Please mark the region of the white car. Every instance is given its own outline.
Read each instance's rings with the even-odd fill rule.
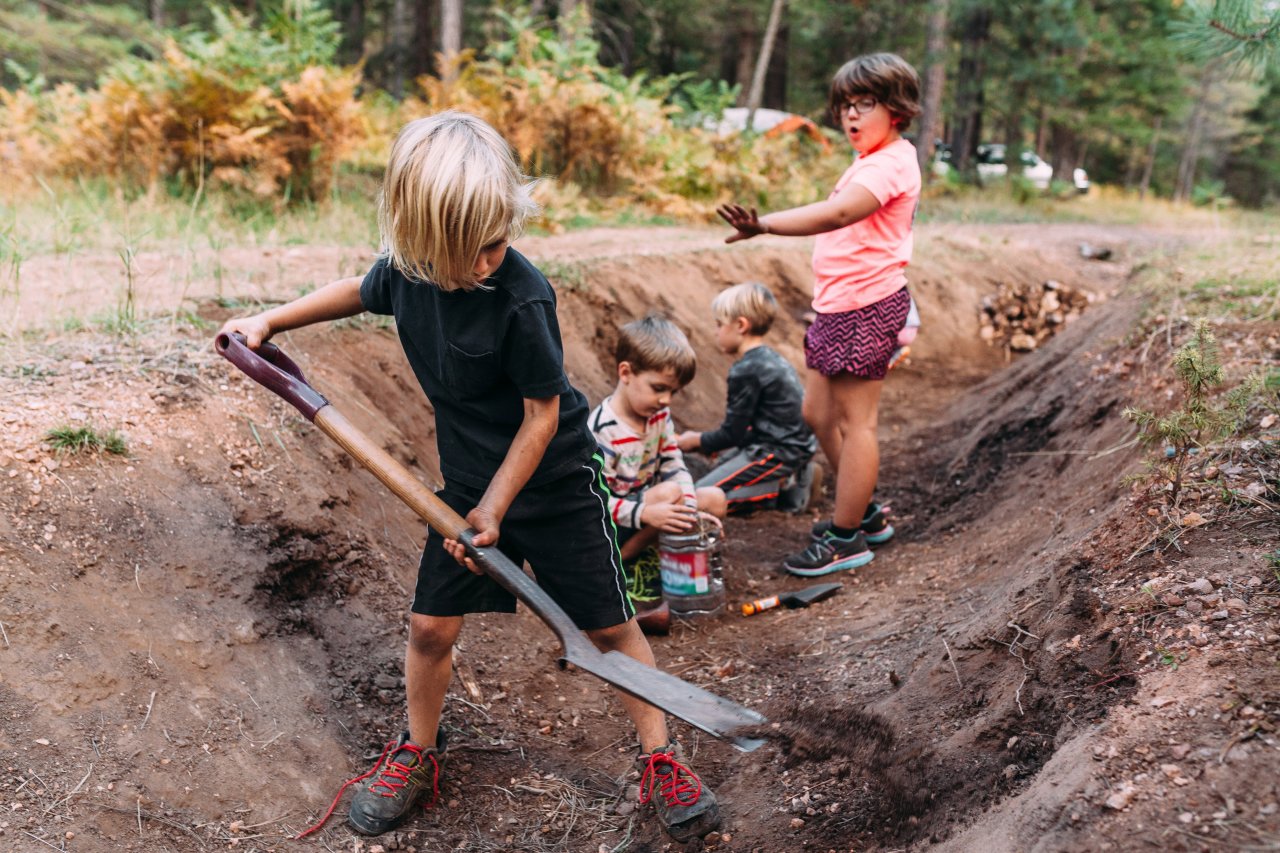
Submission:
[[[983,180],[997,179],[1005,177],[1008,171],[1006,161],[1006,145],[997,143],[980,144],[977,149],[977,172]],[[1019,156],[1023,167],[1022,175],[1037,188],[1043,190],[1048,188],[1053,177],[1053,168],[1033,151],[1023,150]],[[1086,171],[1082,168],[1075,168],[1073,174],[1073,185],[1078,193],[1088,193],[1090,186],[1090,182]]]

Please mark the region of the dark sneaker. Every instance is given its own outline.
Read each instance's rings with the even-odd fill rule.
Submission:
[[[839,539],[828,530],[820,539],[812,540],[804,551],[786,558],[784,568],[790,573],[805,577],[820,576],[865,565],[874,559],[874,555],[867,545],[865,535],[859,530],[852,539]]]
[[[439,733],[436,748],[425,749],[409,741],[407,732],[403,732],[398,740],[388,745],[369,779],[361,784],[353,798],[348,817],[348,824],[362,835],[379,835],[396,828],[408,818],[416,805],[429,794],[430,798],[423,806],[428,809],[437,800],[445,756],[445,741],[443,732]]]
[[[873,501],[869,504],[859,529],[864,535],[868,543],[874,545],[882,544],[893,537],[895,530],[888,520],[891,510],[889,506],[879,504]],[[816,541],[822,538],[833,525],[832,520],[825,520],[814,524],[811,530],[811,538]]]
[[[809,461],[788,479],[779,493],[776,506],[780,510],[798,515],[806,511],[810,505],[817,502],[821,495],[824,474],[823,469],[813,461]]]
[[[675,841],[683,843],[700,838],[720,828],[720,818],[717,800],[714,794],[690,768],[680,762],[682,756],[678,744],[673,744],[649,754],[639,756],[635,767],[641,772],[639,798],[640,804],[652,802],[659,821],[663,828]]]

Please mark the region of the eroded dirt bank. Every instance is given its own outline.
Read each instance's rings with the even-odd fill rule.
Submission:
[[[1159,337],[1144,350],[1139,301],[1123,287],[1129,267],[1153,239],[1133,232],[1114,263],[1080,261],[1075,244],[1119,239],[1091,228],[1028,229],[940,229],[923,242],[912,280],[926,323],[912,361],[886,384],[882,496],[894,504],[899,536],[835,598],[809,609],[683,625],[654,648],[664,667],[779,718],[804,722],[870,712],[893,727],[893,779],[913,800],[904,809],[857,759],[764,751],[745,756],[682,727],[687,751],[726,804],[725,834],[707,846],[729,851],[888,849],[1022,850],[1129,849],[1138,844],[1190,850],[1276,837],[1274,584],[1259,557],[1278,535],[1274,516],[1185,535],[1181,554],[1135,554],[1150,533],[1120,479],[1139,459],[1120,409],[1146,394],[1168,357]],[[210,354],[205,330],[161,323],[135,340],[62,333],[8,347],[0,407],[0,548],[0,848],[18,850],[371,849],[335,821],[313,842],[287,840],[317,817],[344,779],[363,771],[402,722],[404,621],[423,525],[322,435]],[[554,638],[528,612],[468,620],[446,713],[454,748],[440,806],[382,843],[388,850],[662,850],[667,843],[629,799],[630,737],[619,704],[587,676],[556,671]],[[608,390],[616,326],[653,307],[687,328],[702,357],[699,376],[677,403],[677,417],[693,428],[713,425],[722,405],[726,360],[713,350],[706,306],[721,286],[748,278],[768,282],[788,309],[772,340],[798,364],[808,265],[805,249],[780,241],[725,252],[706,235],[655,230],[530,245],[558,280],[568,371],[593,401]],[[431,484],[439,479],[430,416],[391,332],[374,322],[289,334],[279,341],[345,414]],[[978,340],[978,304],[1001,283],[1052,279],[1107,296],[1039,352],[1013,360]],[[731,601],[801,585],[775,568],[813,520],[764,512],[731,525],[728,583]],[[1182,619],[1175,606],[1134,607],[1147,580],[1168,575],[1164,590],[1210,575],[1247,608],[1219,621]],[[56,457],[43,449],[43,432],[64,422],[122,429],[130,457]],[[1186,639],[1180,667],[1157,666],[1151,648]],[[1205,645],[1192,644],[1186,624],[1211,626]],[[293,296],[285,280],[254,298]],[[200,313],[214,323],[228,311],[205,302]]]

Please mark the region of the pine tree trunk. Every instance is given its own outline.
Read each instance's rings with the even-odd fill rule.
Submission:
[[[414,29],[410,67],[413,77],[431,73],[437,70],[435,66],[437,37],[436,28],[437,13],[436,0],[415,0]]]
[[[165,0],[150,0],[150,17],[152,24],[158,28],[164,28],[166,25],[166,17]]]
[[[1201,75],[1199,96],[1194,101],[1192,112],[1187,121],[1185,142],[1179,164],[1174,194],[1174,201],[1186,201],[1191,197],[1200,153],[1200,146],[1208,110],[1207,106],[1208,96],[1213,80],[1212,72],[1207,68]]]
[[[398,100],[404,96],[407,73],[407,65],[412,35],[412,21],[410,13],[410,0],[394,0],[391,10],[388,35],[388,60],[387,91]]]
[[[1139,197],[1144,200],[1149,190],[1162,128],[1163,116],[1157,115],[1151,138],[1147,151],[1146,161],[1143,171],[1139,188]]]
[[[1051,161],[1053,169],[1053,178],[1060,181],[1071,182],[1078,154],[1079,141],[1078,136],[1073,128],[1063,123],[1056,121],[1051,121],[1049,129],[1049,138]]]
[[[981,139],[984,101],[985,56],[992,17],[991,10],[977,6],[970,11],[963,24],[961,55],[957,74],[956,117],[953,127],[952,144],[953,167],[963,173],[974,173],[974,153]]]
[[[946,74],[946,45],[948,10],[948,0],[932,0],[927,26],[925,68],[923,87],[922,113],[920,117],[917,152],[923,180],[927,182],[932,178],[931,164],[934,156],[935,141],[941,134],[941,106]]]
[[[456,74],[456,67],[453,62],[457,55],[462,49],[463,11],[463,0],[441,0],[441,39],[440,43],[443,62],[444,73],[451,80]]]
[[[748,130],[752,129],[756,110],[760,107],[763,91],[765,75],[771,59],[786,0],[773,0],[761,48],[755,66],[747,99],[748,116],[746,126]]]
[[[346,13],[339,53],[341,60],[344,64],[354,64],[364,56],[364,43],[366,20],[366,5],[365,0],[351,0],[350,6]]]
[[[766,73],[762,103],[763,107],[786,111],[788,104],[789,52],[790,28],[785,21],[780,27],[776,38],[771,60]]]

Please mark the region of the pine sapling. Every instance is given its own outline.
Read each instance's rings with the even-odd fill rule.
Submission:
[[[1169,493],[1168,502],[1171,507],[1177,505],[1190,457],[1207,446],[1236,432],[1243,419],[1247,407],[1257,390],[1257,382],[1250,380],[1231,392],[1220,407],[1212,403],[1210,395],[1223,381],[1219,344],[1207,323],[1201,320],[1197,325],[1191,339],[1174,354],[1173,367],[1183,386],[1183,399],[1180,407],[1164,415],[1143,409],[1127,408],[1123,415],[1138,424],[1140,444],[1145,447],[1163,449],[1159,460],[1149,464],[1163,479]]]

